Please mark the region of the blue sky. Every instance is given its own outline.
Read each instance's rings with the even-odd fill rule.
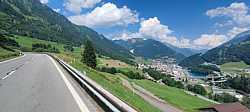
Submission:
[[[238,33],[248,30],[250,25],[250,0],[41,0],[42,3],[46,4],[50,7],[68,18],[73,23],[90,27],[94,29],[98,32],[105,35],[108,39],[118,39],[141,38],[149,38],[180,47],[184,47],[198,49],[206,49],[215,47],[233,38]]]

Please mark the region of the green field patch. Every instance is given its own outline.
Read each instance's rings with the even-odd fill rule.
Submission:
[[[249,68],[250,66],[249,64],[248,66],[245,62],[241,61],[242,62],[232,62],[226,63],[222,65],[220,65],[220,69],[225,72],[234,73],[240,73],[242,69]]]
[[[147,80],[135,80],[134,82],[138,85],[144,88],[160,98],[164,100],[170,104],[187,112],[195,112],[199,111],[196,109],[208,106],[212,104],[212,103],[201,99],[195,96],[192,96],[185,93],[183,89],[180,89],[163,85]]]
[[[63,51],[64,51],[63,45],[64,47],[64,45],[59,43],[47,41],[34,38],[27,37],[23,36],[13,36],[15,37],[10,37],[13,39],[19,43],[19,44],[22,48],[22,50],[24,50],[31,51],[32,49],[32,44],[39,43],[45,44],[49,44],[56,47],[58,49],[62,52]]]

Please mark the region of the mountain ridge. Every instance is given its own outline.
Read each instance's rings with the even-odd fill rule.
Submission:
[[[248,64],[250,64],[250,29],[249,31],[243,32],[237,35],[231,40],[215,48],[209,50],[205,53],[203,54],[195,55],[188,57],[179,63],[182,66],[186,67],[190,67],[190,65],[194,65],[194,63],[197,65],[206,62],[217,64],[221,65],[222,64],[229,62],[236,62],[243,61]]]
[[[34,38],[62,43],[71,44],[76,46],[80,46],[86,39],[90,39],[96,47],[98,53],[104,55],[117,59],[121,59],[124,60],[133,58],[133,54],[124,48],[114,43],[90,28],[83,26],[79,26],[72,23],[65,17],[62,15],[57,13],[47,6],[48,5],[43,4],[38,0],[0,0],[0,25],[2,26],[0,29],[0,34],[9,34],[22,35]]]
[[[160,42],[152,39],[134,38],[133,39],[123,40],[114,40],[114,42],[128,49],[129,50],[133,51],[133,52],[135,55],[147,58],[157,58],[166,56],[177,59],[178,60],[182,60],[185,56],[182,54],[177,52],[171,48]]]

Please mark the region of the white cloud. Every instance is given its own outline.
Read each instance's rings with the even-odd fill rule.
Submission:
[[[161,24],[157,17],[152,17],[154,18],[150,18],[146,20],[142,20],[140,24],[141,25],[139,31],[139,32],[143,37],[148,38],[149,38],[160,41],[164,43],[168,43],[173,45],[178,46],[179,42],[177,41],[179,41],[176,37],[171,35],[171,34],[173,31],[169,29],[169,27],[165,25]]]
[[[68,17],[69,20],[74,23],[78,25],[85,25],[89,27],[98,27],[103,26],[107,27],[114,26],[126,26],[126,25],[135,23],[139,21],[138,16],[138,14],[125,6],[121,7],[123,8],[118,8],[115,4],[111,3],[106,3],[100,7],[96,7],[92,12],[85,14],[73,16]]]
[[[222,34],[224,35],[212,34],[205,34],[201,35],[201,37],[193,41],[194,45],[200,47],[205,47],[212,48],[217,46],[225,42],[230,40],[236,36],[236,35],[245,31],[249,30],[250,20],[250,16],[248,13],[249,9],[247,5],[245,3],[241,2],[242,3],[233,3],[226,7],[220,7],[206,11],[206,15],[212,18],[219,17],[225,17],[222,19],[218,19],[215,25],[216,26],[226,28],[226,33]],[[217,29],[217,33],[219,33]]]
[[[212,48],[217,46],[225,42],[226,40],[226,36],[224,35],[208,34],[202,34],[201,37],[193,41],[193,44],[197,47]]]
[[[126,40],[136,38],[143,38],[143,36],[139,33],[132,33],[128,32],[124,32],[120,34],[114,36],[112,40]]]
[[[140,26],[141,24],[139,31],[135,33],[132,33],[124,32],[120,34],[115,36],[113,39],[117,40],[119,39],[128,40],[126,39],[137,38],[147,38],[156,40],[161,42],[164,43],[170,44],[181,48],[185,48],[202,49],[207,49],[216,47],[231,39],[240,33],[248,30],[248,28],[238,27],[234,27],[225,34],[226,35],[214,33],[212,34],[203,34],[198,38],[194,40],[191,40],[183,37],[179,39],[176,37],[172,35],[172,33],[173,31],[168,28],[168,26],[161,24],[157,17],[155,17],[153,18],[145,19],[141,21]]]
[[[141,26],[139,30],[140,33],[146,36],[157,37],[163,37],[167,35],[172,33],[172,31],[167,27],[169,26],[163,25],[161,24],[157,17],[153,17],[155,18],[150,18],[147,20],[143,20],[140,24]]]
[[[66,0],[64,4],[65,8],[70,11],[74,13],[79,13],[77,14],[81,13],[83,7],[84,8],[92,8],[98,3],[102,1],[100,0]]]
[[[57,8],[52,10],[56,12],[57,12],[57,13],[61,11],[61,9]]]
[[[184,47],[191,46],[187,44],[189,44],[190,40],[182,38],[183,39],[179,40],[174,36],[171,35],[171,34],[173,31],[168,28],[168,26],[161,24],[157,17],[152,17],[154,18],[145,19],[141,20],[140,24],[140,28],[138,32],[134,33],[124,32],[120,34],[113,37],[113,40],[118,40],[120,39],[125,40],[133,38],[140,38],[153,39],[161,42],[164,43],[172,44],[172,45],[180,47]]]
[[[48,0],[41,0],[40,1],[42,4],[46,4],[50,1]]]
[[[194,40],[191,42],[189,42],[192,48],[213,48],[218,46],[232,39],[238,34],[243,32],[249,30],[248,28],[234,27],[228,31],[225,35],[219,34],[203,34],[198,38]]]
[[[226,7],[219,7],[215,9],[208,10],[205,14],[212,18],[217,17],[226,17],[231,19],[235,23],[238,25],[243,26],[250,25],[250,15],[248,13],[248,9],[249,9],[245,3],[241,2],[242,3],[232,3],[230,6]]]
[[[184,48],[193,48],[195,46],[192,45],[190,40],[185,38],[181,38],[179,41],[179,46],[177,47]]]
[[[231,39],[236,36],[236,35],[245,31],[250,30],[247,28],[233,27],[232,29],[228,31],[227,35],[229,38],[230,39]]]

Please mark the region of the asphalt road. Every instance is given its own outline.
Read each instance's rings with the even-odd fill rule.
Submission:
[[[82,89],[66,71],[55,61],[50,57],[44,54],[25,54],[25,55],[16,59],[4,62],[0,62],[0,112],[96,112],[103,111],[93,99]]]

